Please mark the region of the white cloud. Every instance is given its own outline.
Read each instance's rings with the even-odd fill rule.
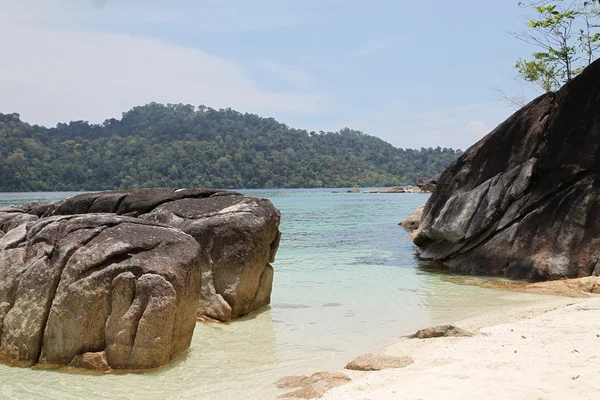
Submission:
[[[282,65],[272,62],[267,62],[262,64],[262,68],[270,72],[278,75],[282,77],[289,82],[299,87],[306,87],[312,83],[312,80],[308,74],[304,71],[296,67],[290,66],[286,66]]]
[[[6,17],[0,27],[0,46],[5,56],[0,64],[0,112],[19,112],[26,121],[53,126],[57,122],[81,119],[98,122],[110,117],[116,117],[133,106],[151,102],[205,104],[215,108],[230,107],[243,111],[262,112],[316,112],[322,108],[322,96],[312,93],[278,92],[261,89],[246,76],[241,65],[207,53],[199,49],[175,46],[158,40],[121,34],[60,29],[64,19],[48,17],[47,23],[39,24],[40,15],[48,9],[32,10],[28,16],[21,8],[15,11],[16,20]]]

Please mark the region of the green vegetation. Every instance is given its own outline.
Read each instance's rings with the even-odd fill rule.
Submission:
[[[179,104],[166,105],[151,103],[125,112],[121,120],[111,119],[99,125],[78,121],[47,128],[22,122],[18,114],[0,114],[0,191],[46,191],[124,189],[146,187],[282,188],[315,187],[389,186],[414,183],[418,177],[437,177],[462,151],[447,148],[398,149],[378,138],[345,128],[336,133],[314,132],[289,128],[273,119],[226,109],[222,110]]]
[[[515,66],[521,78],[525,81],[533,84],[546,93],[555,91],[579,73],[596,59],[600,46],[600,6],[597,0],[554,0],[530,1],[525,2],[521,1],[518,5],[535,11],[535,16],[527,22],[528,31],[513,33],[515,37],[535,46],[539,50],[532,54],[532,60],[519,59]]]

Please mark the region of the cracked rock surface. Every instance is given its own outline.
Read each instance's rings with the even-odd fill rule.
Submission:
[[[132,191],[83,194],[52,204],[34,203],[27,205],[0,209],[0,358],[23,365],[44,364],[72,365],[98,369],[148,369],[163,366],[189,348],[198,314],[226,321],[255,310],[269,303],[273,276],[272,263],[279,243],[279,211],[267,200],[245,197],[237,193],[208,189],[144,189]]]
[[[132,218],[108,214],[89,214],[43,218],[30,224],[19,242],[11,239],[11,247],[0,252],[0,274],[4,277],[0,289],[0,353],[10,360],[27,364],[69,364],[76,357],[85,353],[105,351],[108,365],[116,369],[142,369],[158,367],[167,363],[189,347],[195,324],[196,305],[199,299],[201,272],[197,267],[200,256],[200,247],[194,239],[179,230]],[[3,239],[20,229],[21,225],[7,233]],[[130,287],[120,284],[125,278]],[[118,353],[110,351],[120,345]]]
[[[542,95],[517,112],[469,149],[444,171],[438,182],[436,190],[428,200],[414,242],[419,247],[420,258],[438,260],[451,269],[459,272],[506,276],[536,281],[600,275],[600,143],[600,62],[595,62],[558,92]]]

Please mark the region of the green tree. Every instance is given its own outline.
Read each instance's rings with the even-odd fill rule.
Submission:
[[[537,1],[519,2],[519,6],[532,10],[536,13],[527,23],[527,31],[512,33],[515,37],[537,47],[538,51],[533,52],[531,59],[519,58],[515,65],[518,74],[526,82],[531,83],[544,92],[550,92],[558,90],[562,85],[570,80],[597,58],[597,53],[600,47],[600,33],[598,32],[600,17],[600,9],[597,1],[585,0],[556,0],[552,1]]]
[[[304,130],[291,128],[272,119],[228,109],[218,110],[207,107],[196,108],[191,105],[150,103],[125,112],[121,119],[110,119],[99,125],[81,121],[62,123],[51,129],[22,122],[18,114],[0,114],[0,191],[128,189],[140,187],[207,187],[230,188],[309,187],[388,186],[414,183],[418,177],[435,177],[462,153],[458,149],[399,149],[382,140],[348,128],[335,132],[310,133]]]

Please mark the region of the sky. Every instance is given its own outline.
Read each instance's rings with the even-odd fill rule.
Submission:
[[[0,44],[3,56],[0,65],[0,113],[18,112],[26,122],[49,126],[77,119],[97,123],[116,117],[135,106],[152,102],[203,105],[218,109],[227,107],[276,119],[292,127],[317,131],[336,131],[345,127],[362,131],[403,148],[444,147],[467,149],[515,111],[499,99],[496,90],[532,99],[538,94],[520,83],[513,67],[518,57],[527,57],[534,49],[508,34],[524,28],[526,11],[518,7],[517,0],[488,1],[472,0],[439,1],[387,0],[0,0]]]

